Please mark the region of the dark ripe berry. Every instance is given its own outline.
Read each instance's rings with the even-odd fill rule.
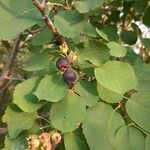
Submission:
[[[61,57],[56,61],[56,65],[57,69],[62,70],[60,71],[64,71],[68,69],[70,65],[70,64],[69,60],[65,57]]]
[[[78,77],[78,75],[76,71],[72,69],[68,69],[63,73],[62,77],[65,83],[69,84],[73,84],[77,81]]]

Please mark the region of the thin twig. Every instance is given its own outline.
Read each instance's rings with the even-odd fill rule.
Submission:
[[[19,47],[21,40],[21,34],[19,35],[18,36],[15,40],[11,50],[10,55],[8,58],[8,59],[4,68],[1,76],[0,77],[0,89],[3,88],[3,87],[8,79],[5,77],[9,77],[11,73],[13,64],[19,49]]]
[[[48,1],[47,6],[58,6],[63,8],[67,10],[68,10],[68,6],[67,8],[65,5],[58,3],[53,3],[49,2]]]
[[[10,80],[1,88],[0,93],[0,94],[14,81],[22,81],[26,80],[22,78],[8,77],[4,77],[8,80]]]
[[[1,94],[12,82],[12,81],[11,79],[8,83],[3,86],[3,88],[1,88],[0,93]]]
[[[50,128],[52,126],[49,125],[47,126],[40,127],[40,130],[42,130],[46,128]]]
[[[48,119],[45,118],[41,116],[39,116],[36,118],[44,120],[46,122],[51,125],[51,124]]]
[[[81,33],[81,37],[87,37],[87,38],[99,40],[103,38],[99,37],[87,35],[83,33]]]
[[[46,28],[46,25],[36,30],[32,30],[28,29],[26,31],[30,34],[34,35],[42,31],[42,30]]]
[[[49,28],[54,34],[58,43],[59,43],[61,47],[67,49],[68,52],[69,49],[67,43],[65,40],[65,39],[57,30],[51,19],[49,17],[47,13],[45,7],[46,9],[46,4],[47,0],[42,0],[41,4],[39,1],[40,0],[32,0],[33,5],[35,5],[40,12],[46,24]]]

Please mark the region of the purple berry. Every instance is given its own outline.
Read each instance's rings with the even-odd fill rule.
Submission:
[[[77,81],[78,77],[78,75],[76,71],[72,69],[68,69],[63,73],[62,77],[65,83],[69,84],[73,84]]]
[[[60,71],[64,71],[68,69],[70,65],[70,64],[69,60],[65,57],[61,57],[56,61],[56,65],[57,69],[62,70]]]

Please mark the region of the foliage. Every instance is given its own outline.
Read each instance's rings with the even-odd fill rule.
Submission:
[[[148,27],[150,26],[150,4],[148,0],[49,0],[42,8],[42,0],[15,0],[0,0],[0,37],[1,41],[0,52],[1,63],[5,66],[9,57],[9,45],[12,46],[17,36],[21,34],[21,39],[15,60],[10,71],[11,75],[7,78],[12,82],[3,87],[8,91],[10,101],[1,120],[7,124],[8,134],[5,135],[4,150],[12,149],[14,150],[19,149],[23,150],[29,148],[29,142],[25,139],[32,134],[36,135],[43,132],[47,132],[51,138],[55,131],[59,133],[63,138],[59,142],[51,140],[54,148],[66,150],[150,150],[150,68],[149,37],[143,37],[143,30],[135,23],[139,22]],[[69,64],[66,69],[71,69],[76,71],[79,77],[73,76],[77,79],[75,83],[70,83],[64,82],[62,77],[64,70],[60,70],[56,65],[56,61],[63,56],[69,60]],[[134,53],[138,46],[139,54]],[[5,67],[1,66],[2,74]],[[139,48],[138,40],[141,46]],[[38,1],[40,5],[36,5]],[[14,57],[9,58],[14,60]]]

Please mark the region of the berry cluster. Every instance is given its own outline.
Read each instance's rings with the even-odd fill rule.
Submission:
[[[63,77],[64,82],[70,85],[72,85],[76,82],[78,78],[78,74],[77,73],[74,69],[71,68],[70,61],[69,62],[68,58],[64,57],[62,57],[58,58],[58,60],[56,61],[56,65],[57,69],[58,69],[63,72],[62,79]]]
[[[45,133],[41,133],[39,136],[35,135],[29,135],[28,139],[27,137],[28,145],[28,150],[38,150],[36,149],[45,150],[50,150],[55,149],[55,148],[61,141],[61,136],[60,134],[56,132],[51,134],[44,132]]]

